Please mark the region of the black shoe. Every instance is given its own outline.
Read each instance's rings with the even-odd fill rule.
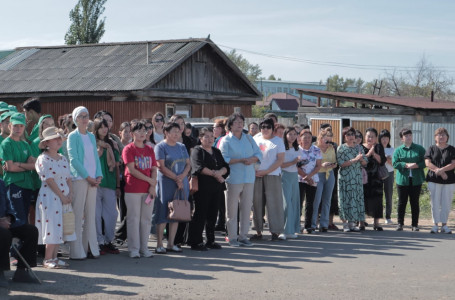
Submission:
[[[365,226],[359,226],[359,230],[361,231],[365,231],[366,230]]]
[[[269,240],[274,241],[278,241],[279,240],[278,235],[279,234],[273,233],[272,232],[271,239]]]
[[[313,228],[309,227],[311,228],[305,228],[306,233],[309,234],[310,234],[314,231]]]
[[[200,251],[206,251],[208,250],[206,246],[202,243],[201,244],[193,245],[191,246],[191,250]]]
[[[215,242],[211,243],[206,243],[205,246],[206,248],[213,249],[222,249],[222,246],[219,244]]]
[[[31,275],[29,270],[27,269],[17,269],[12,279],[14,282],[31,283],[40,283],[38,279]]]
[[[328,228],[324,227],[320,227],[319,230],[319,232],[328,232]]]
[[[378,226],[374,226],[373,229],[376,231],[383,231],[383,227]]]

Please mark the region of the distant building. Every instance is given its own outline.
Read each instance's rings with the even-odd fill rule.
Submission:
[[[266,101],[270,95],[280,93],[284,93],[299,97],[299,92],[298,94],[297,89],[308,89],[326,91],[326,84],[323,82],[300,82],[292,81],[270,80],[259,80],[255,82],[256,88],[262,93],[263,97],[262,101]],[[303,95],[303,99],[311,102],[316,103],[317,97],[312,96],[308,95]],[[348,87],[346,92],[356,92],[356,87]],[[269,103],[265,103],[261,104],[258,101],[257,105],[269,105]],[[321,104],[325,106],[325,100],[324,98]]]
[[[334,142],[341,144],[341,132],[344,127],[351,126],[364,133],[367,128],[373,127],[380,131],[385,128],[391,132],[391,139],[390,143],[394,148],[402,144],[398,133],[403,128],[410,128],[413,132],[413,139],[415,143],[420,144],[426,147],[434,143],[434,129],[441,127],[445,127],[451,135],[455,135],[455,102],[418,97],[411,98],[394,96],[381,96],[364,94],[340,92],[332,92],[304,89],[297,89],[300,94],[321,98],[333,99],[335,107],[300,107],[298,111],[298,123],[310,124],[313,135],[317,135],[321,124],[330,123],[334,132]]]

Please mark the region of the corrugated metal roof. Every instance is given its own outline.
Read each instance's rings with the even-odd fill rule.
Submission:
[[[406,97],[381,96],[362,94],[342,92],[333,92],[316,90],[308,89],[296,89],[304,94],[318,97],[331,98],[342,98],[348,101],[356,102],[357,101],[366,101],[377,105],[386,106],[396,106],[407,107],[417,109],[428,109],[432,110],[451,109],[455,109],[455,102],[448,101],[436,99],[432,102],[429,98],[417,97],[412,98]]]
[[[182,40],[158,41],[145,42],[51,47],[21,48],[0,62],[0,94],[6,94],[40,92],[99,91],[123,91],[140,90],[152,85],[169,73],[180,63],[205,45],[209,44],[216,47],[210,40],[194,39]]]

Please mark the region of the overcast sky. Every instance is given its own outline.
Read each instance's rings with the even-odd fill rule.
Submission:
[[[413,67],[424,54],[431,63],[448,71],[450,76],[455,76],[455,1],[448,0],[428,1],[412,0],[352,1],[317,1],[295,0],[291,1],[245,0],[216,1],[192,0],[153,1],[149,0],[108,0],[105,12],[107,30],[101,42],[117,42],[208,37],[209,33],[212,40],[224,50],[234,48],[251,62],[261,66],[264,78],[272,74],[285,80],[300,81],[318,81],[334,74],[371,80],[381,76],[386,66]],[[23,0],[13,1],[1,0],[0,11],[0,50],[13,49],[20,46],[64,45],[64,36],[70,24],[68,14],[77,2],[76,0]],[[366,69],[340,67],[331,62],[361,65]],[[309,64],[316,61],[329,63],[329,65]],[[243,50],[264,54],[252,54]],[[270,56],[283,57],[277,59]]]

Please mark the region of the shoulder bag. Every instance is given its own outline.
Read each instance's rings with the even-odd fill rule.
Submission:
[[[173,200],[168,203],[168,219],[170,220],[182,222],[186,222],[191,221],[191,207],[190,202],[186,199],[186,195],[183,189],[181,190],[177,189],[174,194]],[[181,192],[183,193],[183,198],[185,199],[181,199],[181,195],[180,191]]]

